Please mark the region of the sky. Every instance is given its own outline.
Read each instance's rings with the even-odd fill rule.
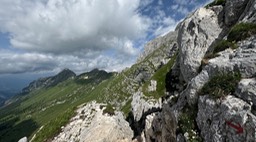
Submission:
[[[138,56],[143,50],[143,45],[150,40],[156,37],[161,36],[175,29],[175,26],[189,13],[193,11],[197,8],[207,3],[212,0],[0,0],[0,88],[19,89],[29,82],[39,77],[56,74],[65,68],[69,68],[78,74],[97,68],[109,71],[120,71],[126,67],[128,67],[135,63]]]

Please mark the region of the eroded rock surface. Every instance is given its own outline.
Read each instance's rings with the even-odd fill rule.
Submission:
[[[128,142],[132,141],[133,133],[130,127],[129,128],[129,123],[125,120],[123,116],[120,112],[116,112],[115,115],[112,116],[108,114],[103,114],[103,110],[105,109],[103,104],[97,104],[96,102],[93,102],[81,107],[77,110],[77,115],[71,119],[71,121],[67,126],[63,127],[62,128],[62,132],[57,136],[53,139],[53,142],[60,142],[67,141],[74,142],[78,141],[85,142],[83,141],[104,142],[114,142],[118,141],[123,142]]]

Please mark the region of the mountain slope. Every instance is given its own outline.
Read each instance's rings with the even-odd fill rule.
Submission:
[[[65,69],[56,75],[51,77],[41,78],[30,83],[29,86],[28,86],[23,89],[22,88],[22,93],[20,94],[27,94],[35,90],[46,87],[51,87],[57,85],[57,84],[62,82],[68,79],[76,76],[76,74],[72,71],[68,69]]]
[[[65,124],[74,113],[74,108],[79,105],[88,101],[94,100],[96,96],[90,96],[90,92],[92,92],[96,86],[105,80],[111,78],[113,74],[104,71],[94,70],[85,74],[92,79],[84,83],[80,83],[81,79],[80,80],[81,75],[76,78],[72,75],[73,78],[60,82],[56,85],[52,84],[57,82],[56,80],[60,81],[59,75],[68,77],[66,73],[71,73],[70,71],[66,72],[65,70],[58,75],[51,78],[51,85],[47,84],[45,86],[35,90],[26,95],[18,96],[12,98],[12,103],[5,107],[0,110],[0,133],[1,137],[0,141],[6,142],[9,141],[17,141],[22,137],[26,136],[31,138],[33,133],[34,133],[42,126],[47,126],[48,129],[46,133],[42,133],[39,137],[44,139],[50,137],[56,133],[61,126]],[[37,141],[43,141],[42,139]]]

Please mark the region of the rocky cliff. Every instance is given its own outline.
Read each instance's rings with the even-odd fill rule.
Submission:
[[[170,97],[165,98],[161,107],[161,111],[147,115],[146,117],[144,131],[139,135],[146,141],[177,141],[181,142],[186,141],[208,141],[212,142],[227,141],[256,141],[255,95],[256,97],[255,87],[256,52],[255,11],[256,4],[254,0],[246,0],[240,1],[226,0],[221,3],[213,2],[204,8],[200,8],[186,18],[177,26],[178,36],[177,40],[179,51],[178,59],[169,74],[172,79],[168,83],[179,87],[172,87],[169,89]],[[134,114],[140,114],[140,111],[135,110]]]

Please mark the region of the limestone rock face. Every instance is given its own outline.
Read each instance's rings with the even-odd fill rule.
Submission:
[[[198,69],[201,63],[201,61],[209,47],[220,35],[222,31],[222,29],[219,24],[219,22],[218,15],[221,13],[216,13],[216,11],[211,10],[213,9],[200,8],[182,22],[178,31],[178,44],[180,56],[180,64],[181,72],[186,82],[190,81],[191,79],[197,75]]]
[[[248,0],[226,0],[225,13],[225,24],[230,25],[228,26],[235,24],[239,18],[240,16],[243,12],[248,2]]]
[[[256,23],[256,1],[254,0],[249,0],[249,1],[244,11],[239,20],[239,21],[243,22]]]
[[[155,102],[148,100],[143,99],[143,94],[142,92],[138,92],[134,94],[133,97],[131,104],[132,106],[132,111],[134,116],[134,120],[137,121],[138,121],[142,118],[143,114],[149,111],[151,110],[149,109],[156,108],[160,108],[162,106],[161,101],[162,100],[157,100],[159,101]]]
[[[177,33],[175,32],[171,32],[163,36],[161,36],[151,41],[150,41],[146,44],[144,48],[144,52],[140,55],[137,62],[139,62],[145,59],[145,57],[154,52],[154,51],[162,46],[169,46],[169,44],[170,44],[174,41],[176,41],[177,35]]]
[[[242,77],[249,78],[253,78],[251,77],[255,76],[256,64],[256,35],[238,43],[238,48],[235,50],[228,49],[224,51],[219,53],[220,56],[209,60],[208,68],[207,70],[211,71],[215,69],[217,69],[220,71],[231,71],[235,69],[238,69],[242,75]]]
[[[79,141],[83,142],[86,141],[103,142],[107,141],[110,142],[114,142],[118,141],[123,142],[128,142],[132,141],[133,133],[129,126],[129,123],[125,120],[123,116],[120,112],[116,112],[116,114],[112,116],[111,116],[107,114],[103,114],[104,106],[103,104],[97,104],[96,102],[92,102],[84,106],[80,107],[77,111],[77,115],[71,119],[71,122],[66,126],[62,128],[62,132],[57,136],[53,139],[53,142],[74,141]]]
[[[242,79],[240,82],[236,91],[236,95],[240,98],[247,102],[251,104],[256,104],[256,79],[254,78],[250,78],[252,79]]]
[[[250,113],[251,109],[250,105],[243,101],[239,99],[232,96],[227,96],[224,101],[219,100],[217,101],[210,98],[206,95],[199,98],[198,109],[198,113],[196,121],[198,126],[201,131],[201,135],[204,140],[210,140],[214,142],[220,142],[231,141],[235,142],[246,141],[253,141],[256,139],[255,132],[256,121],[253,116],[247,114]],[[229,125],[228,122],[236,125],[240,124],[243,129],[243,133],[237,134],[237,130]]]

